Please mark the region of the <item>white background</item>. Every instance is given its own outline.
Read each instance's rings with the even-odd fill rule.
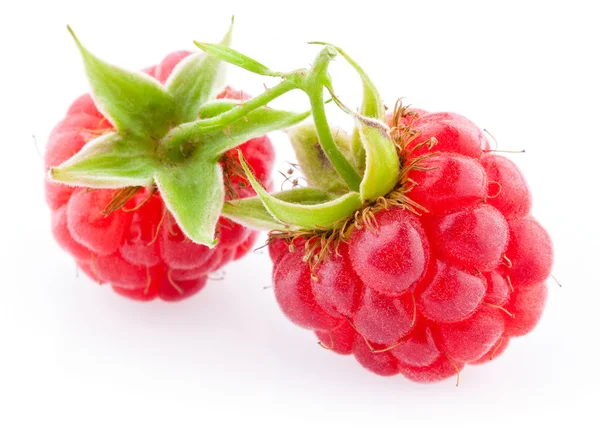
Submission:
[[[313,2],[204,1],[128,2],[123,0],[98,2],[5,2],[0,18],[1,72],[0,114],[2,154],[0,168],[2,187],[0,247],[0,426],[124,427],[303,426],[542,426],[551,422],[580,426],[598,426],[598,372],[599,252],[598,191],[600,68],[598,64],[600,33],[594,1],[442,2],[421,1]],[[419,108],[458,111],[493,133],[502,149],[527,149],[527,154],[509,155],[524,170],[534,195],[534,213],[554,238],[556,260],[553,272],[564,287],[550,281],[547,308],[539,327],[527,337],[513,341],[503,357],[482,367],[466,366],[457,389],[453,379],[433,385],[415,385],[400,377],[380,378],[365,371],[350,357],[341,357],[320,349],[312,333],[295,327],[278,311],[271,289],[262,290],[270,284],[270,263],[264,250],[227,267],[223,280],[210,282],[199,295],[178,304],[131,302],[75,273],[75,264],[53,241],[42,190],[42,164],[31,135],[42,152],[51,127],[62,117],[71,100],[87,89],[79,55],[64,26],[69,23],[89,49],[108,61],[136,70],[156,62],[173,49],[194,48],[191,40],[218,41],[235,12],[235,47],[281,71],[308,65],[318,49],[304,43],[317,38],[341,45],[366,68],[390,106],[399,95]],[[338,60],[332,70],[338,93],[352,106],[360,103],[359,83],[348,67]],[[270,81],[233,68],[229,79],[233,85],[256,94]],[[292,157],[282,134],[275,135],[281,171]],[[300,111],[307,105],[301,95],[281,100],[277,105]]]

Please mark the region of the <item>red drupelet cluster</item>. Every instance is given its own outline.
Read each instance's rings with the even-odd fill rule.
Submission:
[[[217,230],[218,245],[213,249],[191,242],[181,231],[163,203],[160,192],[145,188],[138,191],[122,208],[108,214],[103,213],[114,198],[115,190],[88,189],[69,187],[46,179],[45,186],[47,202],[52,212],[52,230],[58,244],[75,258],[78,266],[91,278],[100,283],[110,283],[117,293],[136,300],[151,300],[157,297],[170,301],[180,300],[195,294],[205,285],[208,274],[249,252],[254,244],[257,234],[225,218],[220,219]],[[86,94],[77,99],[70,107],[65,118],[52,130],[45,154],[45,170],[65,161],[75,154],[90,140],[112,129],[112,125],[97,109],[91,97]],[[274,160],[274,150],[267,136],[250,140],[239,147],[246,159],[265,186],[270,187],[269,179]],[[190,52],[182,51],[170,54],[158,65],[144,71],[164,84],[174,68]],[[253,191],[244,178],[231,175],[228,180],[240,197],[254,195]],[[245,99],[247,97],[240,92],[227,88],[217,98]]]
[[[375,213],[376,228],[355,227],[348,240],[312,271],[304,260],[304,245],[298,240],[292,248],[281,240],[271,243],[270,252],[274,265],[274,291],[281,309],[295,324],[315,331],[322,345],[340,354],[353,354],[360,364],[372,372],[385,376],[400,374],[416,382],[438,381],[454,375],[467,364],[481,364],[498,357],[506,348],[511,338],[529,333],[540,319],[547,295],[545,281],[549,275],[552,263],[552,245],[548,234],[530,214],[531,196],[521,172],[509,159],[490,153],[482,132],[471,122],[458,114],[422,112],[410,125],[421,133],[406,148],[411,158],[427,153],[427,147],[419,144],[434,136],[438,142],[432,150],[438,153],[423,160],[421,169],[410,171],[410,179],[417,183],[407,196],[427,210],[419,215],[398,206]]]

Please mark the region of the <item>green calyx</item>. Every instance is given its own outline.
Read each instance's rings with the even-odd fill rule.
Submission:
[[[125,70],[102,61],[87,50],[69,28],[80,51],[97,107],[114,126],[114,130],[92,140],[78,153],[62,164],[50,169],[49,175],[53,180],[70,185],[99,188],[120,188],[155,185],[180,228],[192,241],[209,246],[215,246],[215,228],[221,214],[245,225],[257,228],[293,230],[328,230],[393,190],[398,182],[400,167],[395,145],[385,121],[385,109],[375,86],[360,66],[340,48],[325,44],[310,68],[285,73],[274,71],[261,63],[230,48],[231,28],[220,44],[196,43],[205,53],[192,53],[178,64],[164,85],[146,75]],[[290,129],[288,133],[298,157],[300,167],[311,187],[270,195],[254,177],[240,152],[239,160],[257,197],[225,203],[224,173],[220,161],[225,153],[252,138],[297,124],[312,114],[313,121]],[[281,82],[259,95],[246,101],[214,100],[214,96],[223,85],[224,69],[227,62],[260,75],[280,78]],[[328,69],[330,62],[339,55],[346,59],[363,80],[363,103],[358,113],[347,109],[334,92]],[[267,103],[293,90],[301,90],[308,96],[311,111],[295,113],[267,108]],[[326,95],[355,119],[356,126],[352,136],[329,125],[326,114]]]
[[[297,156],[299,165],[310,187],[272,195],[268,194],[252,176],[246,167],[246,172],[257,196],[252,198],[227,204],[224,209],[224,215],[232,219],[258,228],[294,230],[323,230],[332,229],[361,209],[391,192],[399,183],[400,163],[395,145],[385,121],[385,108],[376,87],[361,67],[341,49],[325,43],[314,42],[325,46],[318,56],[310,69],[302,69],[287,73],[275,72],[264,65],[228,47],[201,43],[196,44],[208,53],[228,62],[260,75],[281,77],[284,81],[270,91],[299,89],[305,92],[311,104],[313,123],[301,125],[290,129],[288,133]],[[332,81],[327,71],[329,64],[338,54],[345,58],[360,76],[363,84],[363,102],[359,112],[354,112],[345,107],[333,91]],[[332,131],[326,118],[324,96],[326,90],[337,105],[354,118],[356,125],[352,137],[339,130]]]
[[[224,85],[225,63],[220,58],[202,53],[192,53],[178,64],[164,85],[144,74],[125,70],[98,59],[80,43],[73,31],[69,28],[82,56],[85,69],[97,107],[114,126],[114,130],[88,142],[81,151],[65,162],[50,169],[49,175],[54,181],[74,186],[98,188],[119,188],[156,185],[166,205],[185,234],[196,243],[212,246],[216,244],[214,236],[217,222],[224,204],[224,188],[223,171],[219,161],[225,152],[252,138],[296,124],[309,116],[310,112],[294,113],[266,108],[266,104],[275,97],[269,93],[243,103],[226,100],[214,101],[214,97]],[[215,46],[227,47],[231,40],[231,27],[220,44]]]

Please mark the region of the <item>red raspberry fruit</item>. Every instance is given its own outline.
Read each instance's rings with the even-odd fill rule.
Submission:
[[[180,300],[198,292],[205,284],[209,273],[219,269],[227,263],[243,256],[252,248],[257,234],[225,218],[220,219],[217,229],[218,245],[213,249],[194,243],[183,234],[166,208],[159,192],[148,188],[139,189],[123,207],[108,213],[107,208],[115,198],[128,196],[113,190],[75,188],[53,182],[47,178],[45,182],[46,198],[52,213],[52,229],[58,244],[75,258],[80,269],[99,283],[109,282],[117,293],[136,300],[151,300],[157,297],[168,301]],[[45,156],[45,169],[59,165],[81,150],[87,141],[113,129],[111,123],[99,112],[90,96],[86,94],[74,101],[63,120],[55,127],[50,136]],[[268,187],[275,152],[267,136],[248,140],[239,148],[262,182]],[[189,52],[182,51],[169,54],[159,65],[147,69],[145,72],[164,84],[174,68]],[[224,165],[225,173],[235,193],[240,197],[254,194],[249,184]],[[217,97],[238,99],[247,98],[244,94],[228,88]],[[232,153],[225,158],[238,160]]]
[[[545,281],[549,275],[552,263],[552,246],[548,233],[530,216],[531,196],[521,172],[509,159],[490,153],[482,132],[469,120],[457,114],[421,112],[409,125],[420,132],[407,146],[408,159],[431,153],[423,142],[435,136],[437,154],[421,159],[421,168],[409,170],[409,178],[417,184],[406,195],[426,210],[419,215],[399,207],[381,209],[374,214],[376,227],[355,227],[345,241],[312,271],[304,260],[304,246],[297,240],[291,253],[283,240],[274,240],[269,247],[274,265],[274,292],[281,309],[296,324],[315,331],[322,346],[341,354],[354,354],[359,363],[369,370],[383,376],[400,374],[416,382],[434,382],[453,376],[467,364],[482,364],[499,356],[507,347],[511,338],[529,333],[540,319],[547,294]]]

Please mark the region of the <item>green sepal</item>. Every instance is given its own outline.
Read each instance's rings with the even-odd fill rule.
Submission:
[[[359,113],[363,116],[385,122],[385,107],[377,88],[361,66],[348,55],[344,50],[339,47],[335,46],[335,48],[339,53],[355,70],[359,75],[361,79],[363,87],[363,98]],[[360,127],[356,127],[353,133],[352,140],[352,149],[357,159],[359,159],[358,169],[364,171],[366,167],[366,155],[364,149],[364,145],[361,139]],[[312,42],[315,44],[329,45],[322,42]]]
[[[344,50],[336,46],[334,47],[342,57],[346,59],[359,75],[363,85],[363,99],[359,112],[364,116],[382,121],[385,121],[385,107],[378,91],[375,85],[360,65],[353,60]]]
[[[338,193],[346,192],[349,190],[346,184],[339,175],[325,154],[319,142],[318,133],[315,127],[314,123],[306,123],[290,128],[286,131],[293,147],[301,170],[309,186],[323,190],[327,192]],[[350,136],[342,129],[334,127],[331,131],[336,144],[340,150],[353,166],[357,167],[357,161],[352,150]]]
[[[253,176],[241,153],[239,154],[240,162],[252,186],[268,212],[277,220],[285,226],[304,229],[314,229],[327,228],[332,226],[339,220],[352,215],[362,204],[360,194],[355,192],[351,192],[328,202],[307,205],[299,203],[289,202],[278,199],[267,192]]]
[[[222,98],[224,99],[220,99],[209,101],[202,105],[198,115],[199,119],[205,119],[214,117],[231,110],[239,105],[240,101],[228,99]]]
[[[268,108],[261,108],[248,113],[245,118],[239,119],[223,130],[215,131],[203,135],[203,146],[200,148],[199,153],[213,154],[219,156],[243,142],[256,137],[292,126],[304,120],[310,116],[311,112],[296,113]]]
[[[176,128],[164,138],[162,149],[165,153],[165,158],[172,162],[176,162],[186,153],[180,149],[190,143],[201,143],[197,150],[197,155],[209,159],[216,159],[229,150],[250,139],[297,124],[309,116],[311,111],[296,113],[272,109],[264,107],[251,111],[245,116],[232,122],[226,127],[214,129],[214,127],[204,128],[203,119],[197,121],[184,124]],[[232,108],[236,105],[230,101],[219,104],[214,103],[211,107],[214,111],[221,108],[225,111]],[[203,107],[203,114],[207,113]]]
[[[142,137],[161,138],[176,121],[177,117],[175,104],[173,98],[159,82],[143,73],[133,72],[111,65],[101,60],[89,52],[79,41],[72,30],[68,27],[81,53],[87,75],[97,107],[110,121],[120,133],[126,133]]]
[[[342,109],[355,118],[356,127],[353,136],[353,153],[364,153],[364,172],[360,187],[361,198],[366,202],[375,200],[391,191],[397,184],[399,176],[400,164],[395,145],[389,132],[389,128],[385,123],[385,108],[378,91],[374,84],[362,68],[342,49],[335,47],[338,51],[350,64],[360,76],[363,86],[363,101],[359,113],[353,112],[345,106],[332,94],[335,101]],[[361,154],[359,159],[363,159]]]
[[[269,230],[280,229],[284,227],[283,223],[275,219],[266,208],[260,197],[252,197],[243,199],[225,202],[222,212],[222,215],[242,225],[256,229]],[[312,188],[297,188],[272,194],[272,197],[285,202],[294,203],[301,203],[305,205],[313,205],[330,201],[338,196]]]
[[[200,53],[194,53],[182,60],[175,68],[165,84],[167,90],[171,95],[175,102],[176,114],[179,122],[189,122],[196,119],[203,104],[214,97],[218,91],[225,83],[225,75],[226,63],[214,56]],[[227,46],[231,43],[233,23],[232,18],[232,24],[221,42],[222,46]]]
[[[341,56],[345,58],[348,63],[352,66],[359,75],[361,79],[363,87],[363,100],[359,111],[362,116],[376,119],[385,123],[385,107],[378,91],[375,85],[360,65],[353,60],[343,49],[336,47]],[[366,162],[366,156],[363,141],[361,141],[361,133],[359,127],[354,130],[352,139],[354,152],[357,153],[358,158]],[[360,165],[362,170],[367,169],[364,163]]]
[[[360,193],[363,201],[375,201],[378,197],[386,195],[389,192],[397,185],[399,177],[400,164],[395,145],[388,131],[388,127],[383,123],[378,121],[362,118],[357,120],[357,128],[366,153],[366,161],[365,172],[360,187]]]
[[[158,165],[154,153],[156,143],[141,140],[111,132],[88,142],[78,153],[57,167],[50,168],[49,175],[53,180],[70,185],[97,188],[118,188],[132,186],[145,186],[151,184],[153,179],[153,173]]]
[[[278,77],[283,76],[283,73],[272,71],[268,67],[236,50],[222,44],[203,43],[203,42],[194,41],[195,45],[208,54],[221,60],[259,75]]]
[[[215,232],[217,223],[223,206],[225,194],[224,190],[222,168],[218,162],[196,158],[174,167],[162,167],[155,172],[154,178],[163,200],[179,226],[186,236],[195,242],[212,248],[216,245]]]

